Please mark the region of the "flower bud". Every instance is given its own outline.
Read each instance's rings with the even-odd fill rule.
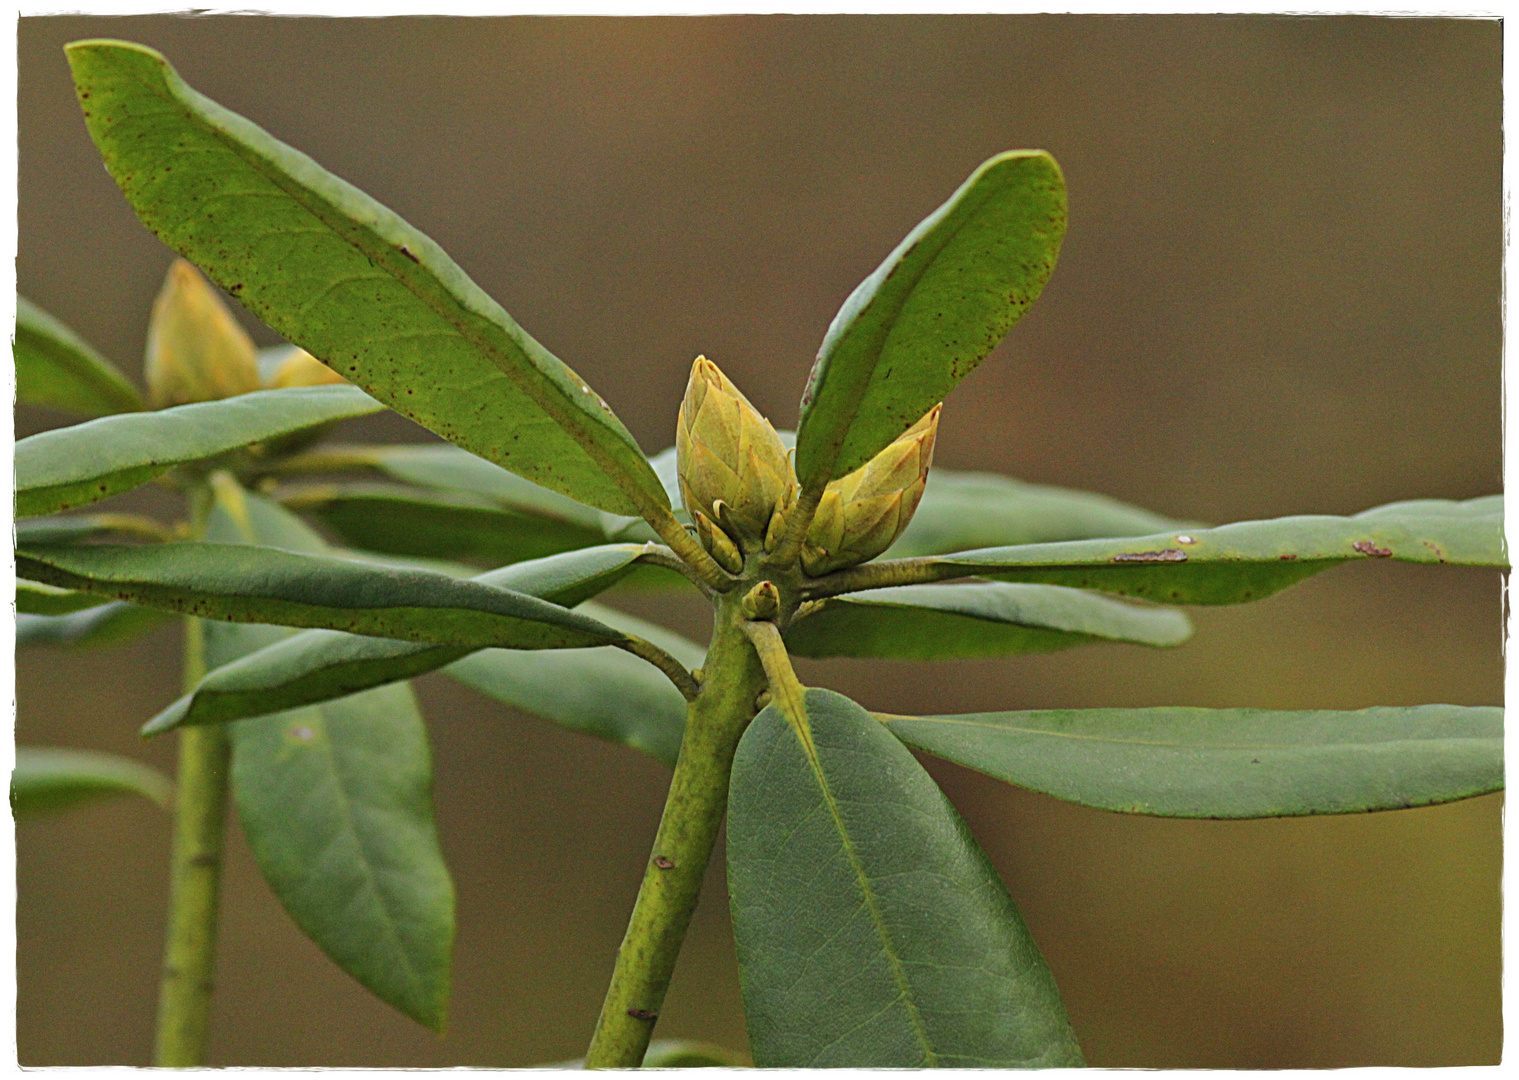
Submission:
[[[190,263],[177,259],[170,269],[153,308],[148,330],[145,375],[154,408],[223,399],[260,389],[255,344],[211,286]]]
[[[290,355],[278,365],[268,380],[267,387],[273,389],[315,386],[346,383],[345,378],[304,350],[297,347],[292,349]]]
[[[795,480],[787,451],[772,426],[713,363],[699,356],[693,365],[677,428],[677,466],[682,498],[708,550],[722,563],[713,545],[722,532],[736,553],[740,553],[763,543],[776,510],[794,499]]]
[[[802,547],[802,563],[808,575],[818,576],[872,559],[886,550],[907,526],[921,500],[930,466],[941,406],[937,406],[862,467],[826,486]]]

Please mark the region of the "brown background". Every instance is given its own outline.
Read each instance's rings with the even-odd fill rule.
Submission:
[[[778,424],[789,426],[812,354],[838,302],[980,160],[1007,147],[1042,146],[1057,154],[1071,185],[1071,226],[1059,268],[1039,305],[946,406],[938,462],[1105,492],[1171,514],[1217,521],[1301,512],[1351,513],[1395,498],[1480,496],[1500,487],[1500,28],[1496,22],[1357,18],[1023,17],[370,20],[148,17],[20,20],[20,289],[137,373],[149,305],[170,256],[134,219],[88,144],[59,46],[76,37],[115,35],[160,47],[192,85],[306,151],[431,234],[519,320],[606,396],[650,452],[669,444],[686,369],[697,351],[715,358]],[[1010,884],[1054,970],[1092,1064],[1242,1067],[1474,1064],[1499,1060],[1499,797],[1384,815],[1245,823],[1171,822],[1087,811],[932,764]],[[435,744],[440,831],[461,895],[452,1030],[439,1040],[368,997],[300,936],[259,878],[238,838],[228,877],[211,1061],[218,1064],[521,1065],[579,1055],[589,1034],[661,803],[665,771],[633,753],[563,732],[429,676],[419,682]],[[1358,564],[1251,607],[1195,611],[1198,639],[1173,653],[1118,646],[963,665],[807,663],[801,676],[894,711],[1145,704],[1354,708],[1373,704],[1501,702],[1500,578],[1491,572]],[[24,1064],[147,1063],[169,823],[153,808],[121,802],[19,828],[18,1048]],[[168,629],[134,646],[95,654],[32,653],[20,658],[18,739],[116,750],[167,765],[172,746],[135,740],[135,726],[175,696],[176,639]],[[712,875],[659,1032],[743,1046],[745,1038],[720,875]],[[369,423],[373,438],[418,437],[392,418]],[[694,633],[701,614],[687,605],[670,616]],[[59,420],[23,410],[21,433]]]

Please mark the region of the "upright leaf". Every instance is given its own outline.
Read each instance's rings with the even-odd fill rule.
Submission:
[[[1179,645],[1192,635],[1188,618],[1178,611],[1125,604],[1077,590],[1051,586],[990,583],[967,585],[919,585],[861,591],[822,601],[817,609],[792,624],[784,634],[789,651],[801,656],[936,660],[965,659],[1051,651],[1102,641],[1123,642],[1165,647]]]
[[[669,504],[633,437],[584,381],[525,332],[431,240],[388,209],[248,121],[190,89],[161,55],[145,46],[93,39],[70,44],[67,51],[86,122],[108,168],[144,224],[272,327],[396,410],[451,441],[537,483],[612,512],[635,513]]]
[[[447,1009],[454,924],[454,890],[438,844],[431,802],[431,759],[424,726],[409,686],[392,685],[334,702],[233,723],[232,788],[242,826],[262,873],[298,926],[344,970],[386,1002],[428,1027],[441,1031]],[[223,488],[207,534],[225,545],[260,542],[314,555],[325,549],[320,539],[296,518],[264,499]],[[276,626],[210,623],[205,624],[207,663],[214,671],[289,634]]]
[[[908,527],[882,558],[900,558],[944,554],[980,548],[1108,537],[1145,536],[1168,530],[1194,527],[1194,523],[1177,521],[1096,493],[1028,483],[989,473],[961,472],[936,468],[930,472],[926,490]]]
[[[773,704],[757,715],[740,743],[732,773],[728,822],[728,875],[745,1008],[756,1066],[791,1068],[1051,1067],[1081,1065],[1081,1057],[1052,977],[999,878],[950,804],[911,755],[859,706],[838,694],[814,689],[805,693],[806,715],[789,722]]]
[[[1002,153],[982,164],[943,205],[918,225],[870,276],[849,295],[827,331],[804,393],[796,447],[796,474],[805,489],[816,490],[865,463],[937,404],[988,355],[1041,292],[1054,267],[1066,226],[1066,190],[1061,171],[1049,153],[1025,150]]]
[[[90,417],[145,409],[141,394],[115,366],[59,321],[23,297],[17,296],[16,331],[13,343],[18,403],[47,406]]]
[[[64,809],[99,798],[123,794],[138,794],[167,809],[172,786],[169,780],[158,770],[121,756],[91,751],[57,748],[18,747],[9,795],[14,813],[19,816]]]
[[[254,392],[228,399],[147,412],[108,416],[69,427],[46,431],[18,441],[15,446],[16,516],[38,516],[82,506],[142,485],[176,466],[211,459],[249,445],[334,421],[378,412],[383,406],[354,386],[326,386]]]
[[[1352,712],[1182,708],[1048,710],[927,717],[881,716],[889,730],[908,745],[1024,787],[1104,810],[1182,818],[1254,818],[1377,811],[1441,803],[1503,789],[1503,716],[1500,708],[1425,705],[1370,708]]]

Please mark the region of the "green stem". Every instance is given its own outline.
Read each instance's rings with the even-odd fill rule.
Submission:
[[[976,576],[978,569],[974,566],[947,562],[939,557],[929,556],[867,563],[808,580],[802,590],[806,599],[819,599],[861,590],[903,585],[931,583]]]
[[[223,724],[182,729],[180,735],[167,933],[154,1048],[154,1065],[164,1067],[192,1067],[204,1064],[209,1023],[230,751],[230,740]],[[205,675],[204,640],[200,619],[186,618],[183,681],[186,692],[194,688]],[[203,535],[210,494],[199,484],[192,492],[192,536]]]
[[[685,734],[655,843],[586,1060],[586,1068],[625,1068],[641,1065],[701,887],[726,806],[730,770],[738,741],[755,711],[755,699],[765,684],[764,671],[742,628],[743,618],[736,595],[722,598],[700,695],[688,707]]]

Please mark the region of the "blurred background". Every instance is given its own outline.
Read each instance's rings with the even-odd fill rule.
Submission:
[[[138,376],[149,307],[172,255],[139,224],[102,168],[81,120],[60,46],[82,36],[124,37],[162,49],[190,84],[309,154],[431,234],[492,296],[609,400],[649,452],[668,446],[691,358],[711,356],[779,426],[794,426],[801,385],[831,315],[855,284],[983,159],[1008,147],[1045,147],[1059,158],[1070,184],[1070,233],[1044,298],[945,407],[937,463],[1103,492],[1172,515],[1215,522],[1302,512],[1345,514],[1400,498],[1470,498],[1500,489],[1501,33],[1498,22],[1366,17],[999,17],[613,19],[26,18],[19,21],[19,289]],[[1500,1056],[1500,796],[1389,814],[1240,823],[1164,821],[1081,809],[929,761],[1004,876],[1054,971],[1091,1064],[1145,1068],[1496,1064]],[[218,1065],[518,1066],[579,1056],[588,1040],[656,824],[668,773],[655,762],[512,712],[432,675],[418,683],[433,738],[440,833],[460,892],[452,1026],[439,1039],[370,998],[300,935],[258,875],[233,825],[210,1061]],[[1003,661],[935,665],[832,661],[798,665],[803,678],[895,712],[1166,704],[1346,708],[1427,702],[1502,703],[1501,577],[1491,572],[1359,563],[1252,606],[1194,610],[1197,639],[1170,653],[1114,645]],[[18,827],[18,1048],[22,1065],[147,1064],[161,939],[170,822],[149,805],[121,801]],[[108,749],[171,768],[171,740],[140,743],[135,728],[178,694],[176,628],[95,654],[30,651],[18,658],[18,741]],[[718,852],[658,1033],[746,1046]],[[625,606],[700,634],[699,608],[632,597]],[[349,439],[431,439],[393,415],[349,425]],[[22,409],[18,436],[65,421]]]

